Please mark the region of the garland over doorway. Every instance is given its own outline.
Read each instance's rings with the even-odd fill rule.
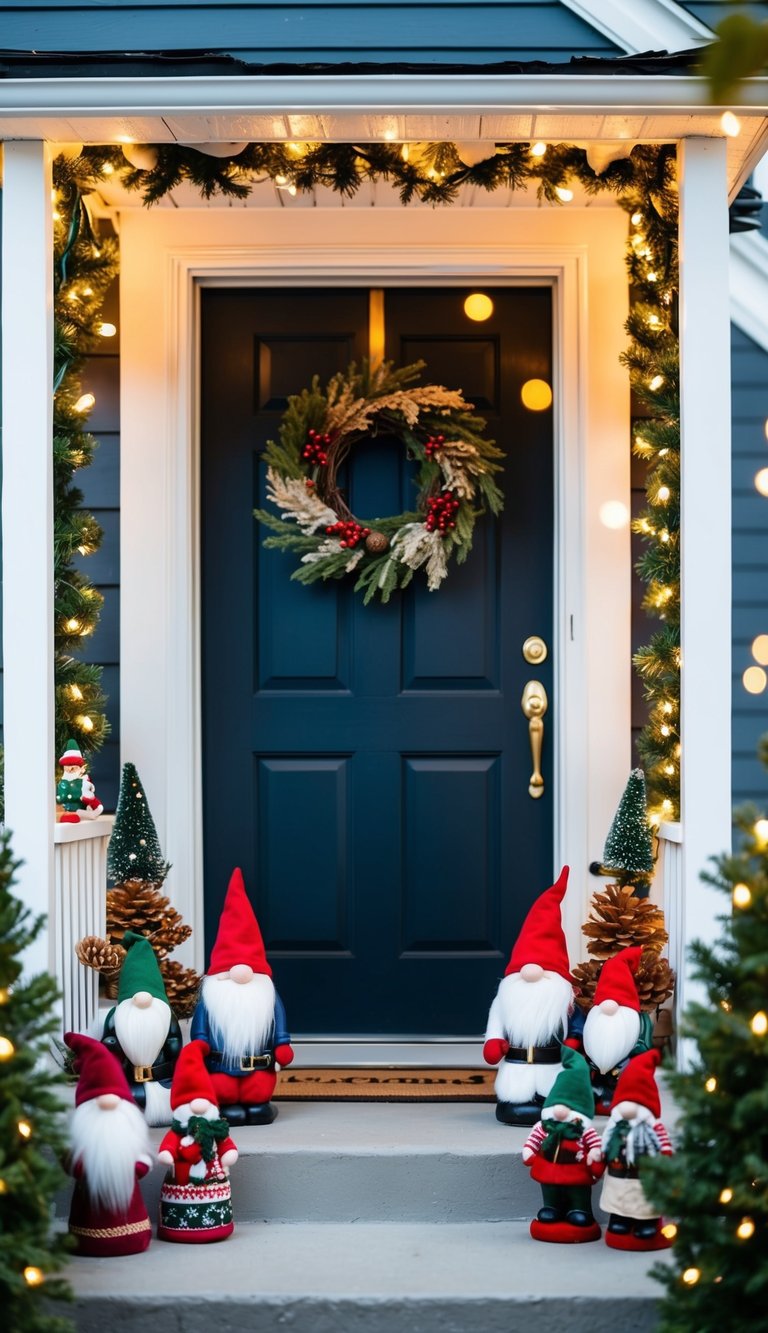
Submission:
[[[57,246],[84,205],[83,200],[113,175],[151,206],[185,181],[195,185],[204,199],[218,194],[244,200],[258,183],[268,181],[291,194],[325,188],[352,197],[365,181],[391,182],[403,203],[451,204],[464,183],[486,190],[535,188],[539,200],[567,206],[574,181],[589,195],[612,193],[630,218],[627,259],[633,302],[627,325],[629,343],[624,357],[638,408],[633,431],[633,450],[647,462],[647,505],[632,525],[646,543],[638,568],[646,586],[644,607],[661,624],[634,659],[649,703],[649,720],[637,742],[647,775],[650,821],[656,825],[679,816],[680,520],[677,199],[674,145],[640,145],[612,160],[601,144],[588,151],[571,145],[455,143],[291,144],[204,145],[205,152],[178,144],[70,147],[55,162]],[[88,278],[86,251],[75,246],[60,286],[57,313]],[[76,717],[62,726],[90,750],[104,724],[96,701],[88,712],[93,726],[84,732]],[[71,527],[79,510],[69,487],[58,492],[56,521]],[[73,330],[73,345],[81,356],[88,350],[93,330]],[[57,596],[57,629],[64,623],[61,597]],[[90,532],[88,547],[95,549],[95,534]]]

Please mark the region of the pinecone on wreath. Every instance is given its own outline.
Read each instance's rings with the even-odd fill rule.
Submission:
[[[611,883],[604,890],[594,893],[592,901],[592,914],[581,930],[588,940],[587,951],[594,959],[603,961],[627,946],[641,945],[644,949],[659,953],[669,938],[665,928],[663,910],[647,898],[639,898],[633,894],[631,886],[622,887]]]

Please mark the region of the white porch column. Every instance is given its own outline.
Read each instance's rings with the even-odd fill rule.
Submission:
[[[699,879],[710,857],[731,847],[731,451],[729,254],[725,139],[690,138],[682,142],[679,152],[680,200],[681,468],[681,572],[682,626],[681,738],[683,898],[680,922],[686,944],[695,938],[711,940],[718,934],[716,916],[728,908],[721,895]],[[694,995],[689,975],[678,977],[678,1007],[683,1008]]]
[[[47,145],[40,141],[5,143],[2,209],[2,461],[3,663],[6,826],[12,831],[14,855],[25,862],[18,873],[17,895],[36,913],[50,913],[53,898],[54,760],[53,614],[52,390],[53,331],[51,170]],[[25,961],[29,972],[51,969],[50,933],[46,931],[29,950]]]

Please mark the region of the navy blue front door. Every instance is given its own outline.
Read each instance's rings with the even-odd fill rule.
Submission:
[[[364,605],[349,583],[306,588],[290,580],[293,558],[265,549],[252,510],[265,500],[260,449],[275,434],[289,394],[367,354],[370,293],[364,289],[207,290],[202,304],[202,576],[205,899],[209,945],[233,864],[242,866],[293,1030],[304,1034],[441,1035],[478,1033],[521,920],[552,871],[552,736],[558,709],[552,694],[553,447],[551,411],[529,412],[521,404],[520,387],[533,377],[551,382],[551,292],[545,288],[484,288],[495,302],[491,319],[473,324],[462,311],[467,288],[385,290],[386,355],[400,364],[423,358],[426,380],[464,389],[506,454],[504,516],[480,520],[471,557],[433,594],[419,578],[386,606]],[[378,439],[355,454],[346,480],[354,512],[375,515],[409,508],[410,467],[396,443]],[[530,798],[531,750],[520,698],[529,679],[541,680],[550,696],[544,735],[544,797]],[[533,633],[546,640],[551,656],[536,668],[523,660],[522,644]]]

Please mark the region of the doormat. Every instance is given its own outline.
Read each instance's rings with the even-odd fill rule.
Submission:
[[[280,1073],[273,1100],[422,1101],[472,1101],[491,1102],[495,1100],[494,1088],[495,1070],[481,1070],[469,1068],[393,1068],[329,1067],[284,1070]]]

